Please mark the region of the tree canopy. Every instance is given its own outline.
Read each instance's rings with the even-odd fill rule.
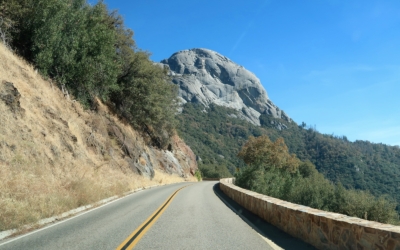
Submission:
[[[298,169],[299,161],[294,154],[290,154],[286,145],[284,142],[283,138],[278,138],[275,142],[271,142],[268,136],[264,135],[256,138],[251,136],[248,140],[244,145],[238,155],[239,158],[243,159],[244,162],[249,165],[260,165],[267,169],[273,168],[282,169],[289,172],[294,172]]]
[[[160,147],[166,147],[175,128],[176,124],[175,114],[177,109],[177,88],[170,80],[167,74],[167,70],[162,68],[151,61],[148,53],[137,48],[133,37],[133,31],[125,27],[123,18],[115,11],[110,11],[102,0],[92,6],[85,0],[0,0],[0,34],[8,38],[2,41],[8,42],[12,48],[29,61],[45,76],[52,79],[57,85],[68,90],[73,96],[87,107],[94,107],[96,97],[116,107],[116,111],[135,127],[140,129],[150,136],[154,145]]]

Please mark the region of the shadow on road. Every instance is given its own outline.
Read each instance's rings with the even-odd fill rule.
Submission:
[[[316,248],[286,233],[272,225],[266,222],[257,216],[241,206],[223,193],[219,187],[219,183],[216,183],[213,188],[214,192],[234,213],[239,214],[243,217],[246,223],[247,223],[260,234],[272,241],[281,248],[286,249],[316,249]]]

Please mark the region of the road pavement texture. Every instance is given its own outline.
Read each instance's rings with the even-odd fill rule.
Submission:
[[[283,249],[313,249],[311,246],[284,233],[244,209],[224,195],[219,188],[218,182],[185,183],[181,183],[158,187],[132,194],[124,198],[77,216],[18,237],[0,241],[0,250],[7,249],[130,249],[133,245],[135,249],[277,249],[276,244]]]

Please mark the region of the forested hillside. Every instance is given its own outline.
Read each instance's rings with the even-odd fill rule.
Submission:
[[[273,141],[282,136],[291,153],[294,153],[302,161],[309,160],[316,166],[317,170],[334,183],[341,182],[344,187],[368,190],[375,195],[387,194],[400,202],[400,147],[372,143],[365,141],[350,142],[343,136],[338,136],[322,134],[304,123],[298,125],[294,122],[289,122],[263,114],[260,118],[261,124],[260,128],[241,119],[232,117],[238,111],[214,105],[207,109],[203,106],[189,103],[184,106],[183,113],[179,116],[180,124],[179,130],[181,135],[194,151],[202,160],[199,164],[204,176],[215,177],[222,177],[234,174],[237,167],[243,167],[244,163],[237,157],[237,153],[250,136],[258,137],[265,134]]]
[[[397,204],[390,196],[374,196],[368,191],[352,189],[345,189],[340,182],[334,184],[317,171],[314,165],[308,160],[302,161],[297,158],[295,154],[289,153],[288,149],[282,137],[272,142],[266,135],[258,137],[250,137],[241,149],[238,155],[248,166],[240,170],[235,174],[236,178],[235,184],[243,188],[297,204],[303,205],[322,210],[343,214],[368,220],[397,225],[399,224],[399,215],[395,209]]]

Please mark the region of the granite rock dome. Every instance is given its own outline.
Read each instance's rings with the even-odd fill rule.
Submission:
[[[264,113],[269,114],[276,118],[280,118],[289,121],[291,119],[269,99],[266,91],[261,84],[259,79],[251,72],[222,55],[214,51],[206,49],[191,49],[180,51],[175,53],[169,58],[161,61],[161,64],[168,65],[173,83],[179,85],[179,95],[183,103],[189,102],[200,103],[207,107],[212,103],[241,111],[240,117],[256,125],[260,125],[259,116]]]

